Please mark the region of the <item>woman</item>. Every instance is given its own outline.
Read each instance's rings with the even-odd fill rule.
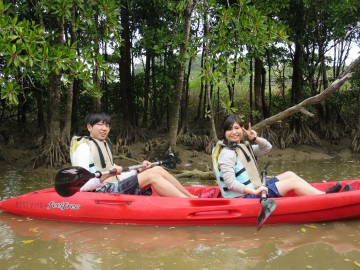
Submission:
[[[224,140],[218,142],[217,146],[213,149],[213,155],[214,167],[217,177],[217,181],[220,187],[223,197],[239,197],[252,198],[261,197],[262,191],[266,191],[268,198],[281,197],[292,191],[297,195],[316,195],[320,194],[338,192],[342,187],[340,183],[336,183],[335,185],[324,192],[317,189],[312,186],[293,172],[289,171],[283,173],[272,178],[266,182],[266,186],[263,186],[259,175],[256,161],[256,157],[261,156],[267,153],[271,150],[272,146],[266,139],[258,136],[256,131],[251,129],[251,123],[246,130],[243,124],[239,117],[235,115],[229,115],[224,123]],[[351,186],[346,185],[342,191],[352,190]],[[243,140],[245,134],[247,138],[252,144]]]

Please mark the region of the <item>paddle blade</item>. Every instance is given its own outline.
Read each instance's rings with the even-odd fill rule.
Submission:
[[[261,204],[262,206],[261,211],[258,217],[257,226],[257,230],[258,232],[268,219],[274,210],[276,209],[277,205],[276,201],[269,199],[265,199],[267,200],[262,200]]]
[[[95,177],[95,174],[91,173],[85,169],[79,166],[75,166],[73,167],[65,168],[57,172],[55,179],[55,189],[58,194],[63,197],[68,197],[74,194],[79,191],[80,187],[84,185],[88,180]]]
[[[169,153],[164,159],[161,163],[161,164],[170,169],[175,169],[176,167],[176,159],[174,154],[173,153]]]

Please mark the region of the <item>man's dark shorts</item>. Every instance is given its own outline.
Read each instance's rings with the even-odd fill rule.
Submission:
[[[273,198],[282,197],[282,196],[279,192],[275,184],[275,183],[279,181],[277,177],[270,178],[272,179],[267,180],[265,185],[268,189],[268,192],[267,197],[269,198]],[[260,198],[261,196],[254,195],[250,194],[247,194],[243,197],[246,198]]]
[[[96,192],[111,193],[125,194],[140,195],[141,193],[137,175],[134,175],[119,182],[107,183],[102,187],[96,190]]]

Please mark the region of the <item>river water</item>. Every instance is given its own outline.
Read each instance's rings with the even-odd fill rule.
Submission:
[[[212,269],[317,269],[342,269],[360,269],[360,220],[291,225],[265,226],[257,233],[255,226],[193,226],[189,227],[102,225],[50,221],[26,218],[0,212],[0,269],[7,269],[157,269],[197,269],[201,270]],[[343,179],[360,179],[360,157],[355,156],[347,160],[337,159],[297,163],[289,161],[272,164],[268,170],[270,175],[275,175],[286,170],[294,171],[309,181],[333,181]],[[15,170],[7,166],[0,171],[0,200],[53,185],[53,172]],[[214,181],[202,181],[189,180],[181,182],[186,185],[202,184],[213,185]]]

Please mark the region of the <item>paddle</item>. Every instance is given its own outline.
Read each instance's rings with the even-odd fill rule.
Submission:
[[[257,230],[258,232],[270,216],[277,206],[277,203],[273,200],[267,198],[267,196],[266,191],[263,191],[260,199],[261,207],[261,211],[258,217],[257,224]],[[265,167],[261,173],[262,182],[265,187],[266,177],[266,170],[270,163],[267,163]]]
[[[55,189],[58,194],[63,197],[69,197],[73,195],[80,190],[81,186],[82,186],[90,179],[95,178],[99,178],[104,175],[116,174],[116,170],[110,170],[99,172],[92,173],[82,167],[78,166],[74,166],[62,169],[55,174]],[[167,167],[172,169],[176,167],[176,160],[173,154],[169,154],[167,159],[151,163],[151,166],[159,165],[163,165]],[[145,167],[145,164],[141,164],[128,167],[123,167],[123,172],[134,170]]]

